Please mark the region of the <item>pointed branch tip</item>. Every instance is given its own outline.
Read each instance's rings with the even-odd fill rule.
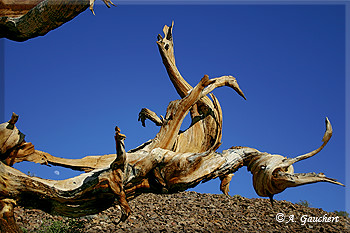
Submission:
[[[333,129],[332,131],[332,126],[327,116],[325,119],[326,129],[326,131],[323,137],[322,141],[325,143],[327,143],[330,139],[332,137]]]
[[[14,125],[15,125],[18,120],[19,116],[15,113],[13,111],[11,118],[8,122],[9,124]]]

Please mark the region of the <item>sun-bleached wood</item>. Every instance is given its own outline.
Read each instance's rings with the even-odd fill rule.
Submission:
[[[53,156],[46,152],[36,150],[31,143],[17,137],[21,134],[15,125],[18,118],[14,114],[10,121],[0,125],[0,144],[1,148],[0,163],[0,230],[11,229],[7,232],[18,232],[13,216],[13,206],[20,205],[26,207],[41,209],[49,213],[72,217],[78,217],[97,213],[116,204],[121,206],[122,213],[121,222],[128,218],[131,212],[128,201],[145,192],[162,193],[172,193],[182,191],[195,186],[202,182],[220,177],[220,190],[228,196],[230,182],[234,172],[245,165],[253,176],[253,186],[258,195],[272,199],[274,195],[283,191],[287,188],[317,182],[326,182],[343,185],[335,180],[327,177],[322,173],[295,173],[292,164],[315,155],[328,143],[332,134],[332,126],[326,117],[326,131],[321,147],[314,151],[305,155],[292,158],[261,152],[253,148],[243,147],[233,147],[220,153],[215,152],[221,144],[222,130],[222,111],[218,99],[210,92],[219,87],[226,86],[231,88],[246,99],[235,78],[229,75],[211,79],[205,74],[195,87],[191,87],[180,74],[175,64],[173,36],[172,31],[174,25],[163,27],[164,37],[158,36],[157,44],[165,67],[174,86],[181,99],[170,102],[164,117],[158,117],[157,114],[146,108],[142,109],[139,115],[139,119],[144,126],[145,120],[149,119],[161,128],[155,138],[126,153],[124,143],[125,136],[117,126],[115,130],[116,154],[97,156],[89,156],[79,159],[66,159]],[[14,163],[29,161],[47,165],[51,164],[87,172],[78,176],[64,180],[50,180],[29,176],[11,167]],[[180,127],[187,113],[191,116],[192,122],[189,128],[182,132]],[[12,142],[9,147],[7,142]]]

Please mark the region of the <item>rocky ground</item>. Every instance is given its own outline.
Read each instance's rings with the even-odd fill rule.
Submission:
[[[173,194],[164,194],[160,195],[150,194],[144,194],[129,202],[131,208],[133,212],[126,222],[118,224],[120,213],[119,207],[112,207],[96,215],[87,216],[79,219],[71,219],[58,216],[52,216],[38,210],[25,210],[21,208],[16,208],[15,213],[17,223],[24,232],[104,232],[184,232],[350,232],[350,218],[339,216],[332,212],[326,212],[321,209],[311,208],[285,201],[276,201],[273,209],[268,199],[250,199],[239,196],[228,197],[222,194],[200,194],[192,191]],[[294,215],[293,220],[288,216]],[[317,220],[321,222],[309,222]]]

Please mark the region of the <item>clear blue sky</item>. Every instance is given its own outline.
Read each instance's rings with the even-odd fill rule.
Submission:
[[[295,164],[295,172],[323,172],[345,184],[345,7],[340,5],[231,5],[122,5],[108,9],[100,4],[95,7],[96,17],[87,10],[70,22],[42,37],[19,43],[5,40],[5,116],[8,120],[13,111],[21,116],[17,125],[38,150],[46,151],[56,156],[71,158],[80,158],[87,155],[114,153],[114,126],[118,125],[127,137],[125,142],[127,149],[131,149],[151,138],[158,132],[158,128],[148,121],[144,129],[137,120],[140,109],[146,107],[164,116],[168,103],[178,97],[168,78],[156,45],[156,36],[161,33],[164,25],[175,21],[174,31],[175,53],[178,68],[188,82],[194,86],[206,74],[213,78],[223,75],[232,75],[236,77],[247,98],[246,102],[230,89],[221,88],[214,91],[223,108],[224,120],[222,145],[218,151],[237,145],[253,147],[261,151],[292,157],[308,152],[320,146],[325,127],[323,118],[328,117],[333,125],[334,136],[324,150],[314,157]],[[345,188],[327,183],[318,183],[300,187],[287,189],[283,193],[276,195],[274,199],[295,202],[306,200],[314,207],[321,208],[328,211],[345,210]],[[244,166],[233,177],[230,187],[230,195],[238,194],[250,198],[257,197],[253,188],[251,175]],[[55,179],[63,179],[78,174],[64,168],[37,166],[24,163],[16,167],[25,172],[30,171],[41,177]],[[218,179],[195,187],[195,192],[220,193]]]

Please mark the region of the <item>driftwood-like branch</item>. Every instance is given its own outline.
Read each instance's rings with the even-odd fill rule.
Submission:
[[[145,128],[145,120],[148,119],[155,123],[158,127],[159,126],[163,125],[164,121],[164,117],[162,116],[159,118],[156,113],[146,108],[144,108],[140,110],[138,121],[141,121],[143,127],[144,126]]]
[[[90,7],[90,10],[94,13],[93,8],[95,0],[24,0],[20,1],[12,0],[0,0],[0,38],[7,38],[16,41],[24,41],[38,36],[42,36],[71,20]],[[107,7],[111,7],[109,4],[115,5],[109,0],[103,0]]]
[[[318,149],[308,154],[291,159],[278,155],[273,155],[261,152],[255,149],[246,147],[234,147],[219,153],[215,151],[221,145],[222,129],[222,112],[219,102],[214,95],[209,93],[218,87],[227,86],[233,89],[244,98],[245,97],[235,78],[228,76],[210,79],[206,74],[193,89],[181,76],[175,64],[172,35],[172,27],[164,26],[164,38],[159,35],[158,47],[169,76],[181,98],[171,102],[168,106],[165,117],[159,118],[154,112],[143,108],[138,116],[144,126],[146,118],[152,121],[161,128],[155,138],[128,152],[124,148],[125,135],[121,134],[120,129],[116,127],[115,139],[116,143],[116,154],[97,156],[88,156],[81,159],[64,159],[34,149],[34,146],[17,135],[22,135],[15,126],[16,120],[15,116],[8,122],[0,125],[0,147],[1,151],[0,174],[0,229],[11,226],[11,232],[16,232],[13,216],[13,206],[18,205],[41,209],[49,213],[73,217],[77,217],[97,213],[115,204],[119,204],[123,213],[121,220],[125,220],[131,212],[127,201],[145,192],[162,193],[172,193],[185,190],[206,181],[219,177],[221,181],[220,188],[224,194],[228,194],[229,186],[233,173],[243,166],[247,166],[248,170],[252,173],[254,188],[259,196],[268,197],[272,200],[273,195],[281,192],[287,188],[315,182],[328,182],[343,185],[333,179],[327,178],[324,174],[307,173],[295,174],[292,164],[312,156],[319,152],[328,142],[332,134],[332,128],[330,122],[326,118],[326,130],[322,146]],[[36,177],[31,177],[11,167],[15,162],[28,161],[44,164],[50,164],[62,166],[87,172],[78,176],[65,180],[49,180]],[[191,126],[183,132],[179,131],[185,116],[190,112],[192,121]],[[207,95],[211,94],[211,100]]]

